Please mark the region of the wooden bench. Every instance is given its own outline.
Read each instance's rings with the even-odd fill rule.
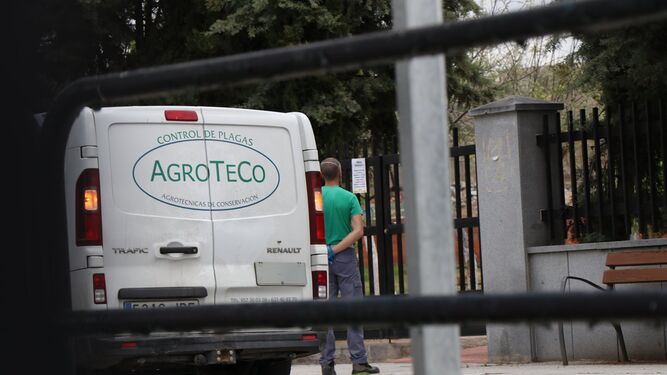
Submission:
[[[660,268],[661,265],[667,265],[667,250],[646,250],[644,251],[634,251],[612,252],[608,254],[605,263],[608,269],[604,271],[602,282],[608,288],[604,288],[586,279],[575,276],[567,276],[563,278],[561,285],[561,290],[564,294],[569,280],[575,280],[583,282],[597,289],[604,291],[612,291],[615,285],[620,284],[648,283],[657,282],[667,282],[667,268]],[[626,362],[629,360],[621,328],[619,322],[611,322],[617,333],[617,338],[621,351],[621,361]],[[563,323],[559,322],[558,326],[559,332],[559,339],[562,361],[564,365],[568,365],[563,329]],[[625,267],[621,269],[617,269],[617,267]]]

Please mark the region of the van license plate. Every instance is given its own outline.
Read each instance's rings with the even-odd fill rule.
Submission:
[[[124,302],[123,306],[125,310],[142,309],[155,309],[159,308],[180,307],[190,307],[199,305],[199,300],[181,300],[179,301],[132,301]]]

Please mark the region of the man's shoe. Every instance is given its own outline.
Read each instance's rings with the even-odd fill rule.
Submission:
[[[335,365],[334,361],[332,361],[326,364],[322,364],[321,367],[322,371],[322,375],[336,375],[336,372],[334,367]]]
[[[360,374],[364,373],[371,374],[375,374],[380,373],[380,371],[378,367],[371,366],[370,364],[366,363],[363,363],[359,364],[353,364],[352,369],[352,374]]]

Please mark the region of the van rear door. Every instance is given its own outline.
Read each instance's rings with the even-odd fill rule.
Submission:
[[[109,308],[145,308],[194,305],[214,302],[215,280],[213,265],[213,246],[206,154],[201,110],[197,108],[127,107],[123,108],[107,108],[94,112],[98,144],[101,188],[104,264]]]
[[[312,298],[311,281],[307,195],[299,129],[296,117],[292,114],[217,108],[203,108],[207,161],[212,166],[210,180],[214,245],[214,261],[217,284],[216,303],[271,302],[297,301]]]

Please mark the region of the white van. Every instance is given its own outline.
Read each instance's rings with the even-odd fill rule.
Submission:
[[[304,114],[206,107],[151,107],[84,108],[73,125],[68,142],[65,168],[72,305],[74,310],[186,308],[192,306],[231,303],[300,301],[327,298],[328,267],[324,233],[318,153],[310,122]],[[95,368],[116,366],[131,367],[177,363],[205,366],[233,365],[258,368],[260,373],[289,373],[292,358],[318,353],[321,334],[308,330],[265,330],[220,334],[205,332],[134,334],[82,338],[78,345],[81,366]]]

